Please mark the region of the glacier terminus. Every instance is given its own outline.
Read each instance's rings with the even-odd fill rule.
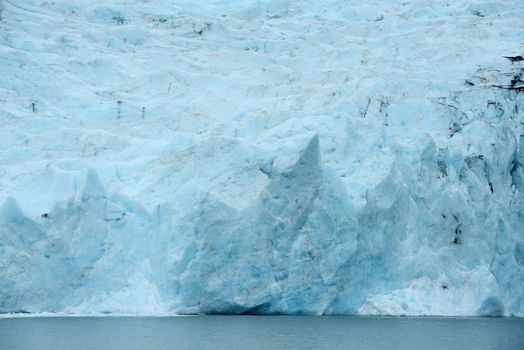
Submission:
[[[524,316],[524,59],[524,3],[520,1],[358,1],[216,0],[202,1],[0,0],[0,313],[97,315],[104,314],[162,315],[173,314],[341,314],[377,315]]]

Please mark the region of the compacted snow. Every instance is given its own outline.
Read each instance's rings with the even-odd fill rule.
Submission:
[[[323,1],[247,0],[172,1],[0,0],[0,312],[97,314],[244,313],[440,315],[524,315],[524,62],[517,57],[524,55],[524,3],[520,1]]]

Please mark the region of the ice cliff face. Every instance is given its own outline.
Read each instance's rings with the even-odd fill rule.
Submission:
[[[470,1],[365,2],[217,1],[203,2],[126,1],[110,5],[101,1],[2,1],[0,8],[0,312],[128,313],[141,314],[190,313],[269,313],[439,315],[524,315],[524,83],[523,4],[519,1],[494,2]]]

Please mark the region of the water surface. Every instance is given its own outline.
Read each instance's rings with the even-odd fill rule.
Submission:
[[[160,318],[134,317],[96,317],[84,318],[62,317],[16,318],[0,319],[0,350],[56,350],[97,349],[106,350],[188,349],[333,349],[404,349],[409,350],[466,349],[524,349],[524,319],[508,318],[390,318],[359,317],[250,316],[200,316],[196,317],[166,317]]]

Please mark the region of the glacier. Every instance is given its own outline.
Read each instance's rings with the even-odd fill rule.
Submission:
[[[524,60],[517,59],[524,54],[524,3],[517,0],[494,2],[482,0],[391,2],[252,0],[169,1],[155,0],[109,2],[77,0],[64,1],[0,0],[0,314],[145,315],[188,314],[345,314],[378,315],[524,316]]]

